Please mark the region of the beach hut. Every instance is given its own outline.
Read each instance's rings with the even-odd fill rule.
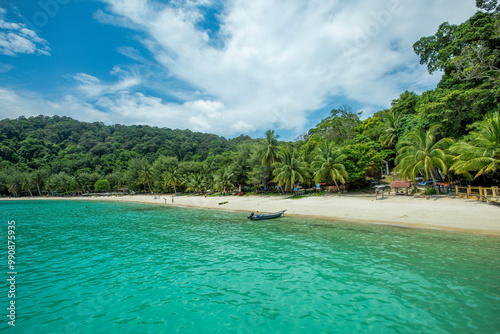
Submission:
[[[408,189],[409,189],[411,185],[410,181],[393,181],[391,184],[391,188],[394,189],[396,195],[408,195]]]

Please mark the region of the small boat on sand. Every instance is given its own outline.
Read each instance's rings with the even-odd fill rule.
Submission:
[[[256,215],[252,212],[248,218],[248,219],[253,220],[260,220],[277,218],[282,216],[286,210],[284,210],[277,212],[268,214],[264,214]]]

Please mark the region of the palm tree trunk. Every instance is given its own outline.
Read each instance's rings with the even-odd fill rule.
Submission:
[[[36,183],[37,189],[40,197],[41,196],[42,196],[40,191],[39,184],[40,183]]]
[[[435,189],[436,189],[436,194],[438,190],[438,188],[437,183],[433,172],[431,167],[430,169],[430,173],[433,180]]]

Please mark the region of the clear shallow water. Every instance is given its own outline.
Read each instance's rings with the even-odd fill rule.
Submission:
[[[6,241],[8,219],[17,220],[17,326],[13,331],[4,320],[0,324],[0,332],[35,333],[366,333],[500,333],[500,239],[475,235],[345,223],[333,223],[289,217],[263,222],[246,221],[246,214],[164,207],[150,205],[60,201],[19,202],[0,202],[3,222],[0,231]],[[7,284],[1,294],[0,305],[7,305]]]

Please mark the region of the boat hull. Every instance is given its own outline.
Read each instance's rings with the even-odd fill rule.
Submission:
[[[281,211],[269,214],[254,215],[253,212],[248,218],[248,219],[253,220],[262,220],[278,218],[282,216],[286,210],[283,210]]]

